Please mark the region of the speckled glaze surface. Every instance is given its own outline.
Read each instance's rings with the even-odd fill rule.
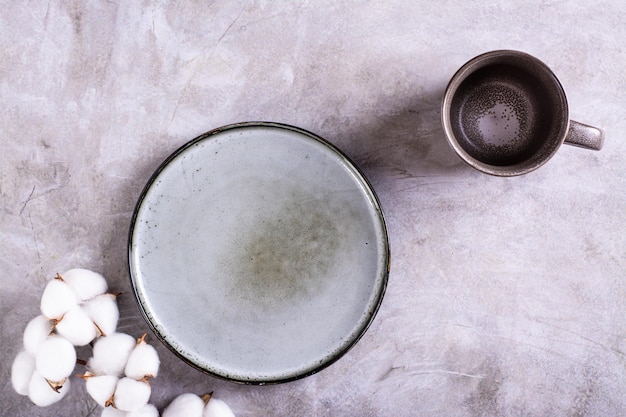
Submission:
[[[508,50],[499,50],[485,53],[476,57],[461,67],[451,80],[445,93],[442,106],[442,120],[448,141],[460,157],[472,167],[493,175],[506,176],[525,174],[542,166],[553,156],[564,142],[590,149],[599,150],[603,143],[603,133],[598,129],[575,122],[570,122],[567,98],[561,84],[549,67],[536,58],[523,52]]]
[[[379,307],[386,285],[389,257],[385,224],[375,194],[357,168],[339,151],[317,136],[294,127],[270,123],[241,123],[214,130],[193,140],[178,150],[162,164],[147,185],[136,208],[129,244],[131,280],[140,306],[150,325],[161,340],[186,361],[199,369],[237,382],[261,384],[293,380],[315,372],[337,359],[357,341],[369,325]]]

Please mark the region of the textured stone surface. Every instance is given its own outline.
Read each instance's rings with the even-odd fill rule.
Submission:
[[[101,413],[77,380],[63,402],[41,410],[13,392],[9,381],[10,363],[20,349],[22,329],[38,312],[38,302],[46,280],[71,267],[87,267],[103,273],[120,296],[120,330],[137,336],[148,330],[133,300],[127,271],[126,238],[134,203],[150,174],[167,155],[187,141],[214,127],[245,120],[266,120],[293,124],[320,134],[348,154],[371,179],[386,213],[393,256],[388,290],[380,312],[367,334],[347,355],[319,374],[288,384],[261,387],[236,385],[207,376],[185,365],[153,339],[164,363],[154,384],[152,400],[160,409],[181,392],[212,392],[229,403],[238,416],[414,416],[605,416],[626,414],[626,122],[626,54],[624,50],[626,7],[622,1],[584,2],[376,1],[268,2],[131,2],[74,0],[65,2],[5,2],[0,9],[0,300],[1,414],[15,416],[97,416]],[[564,146],[546,166],[521,178],[493,178],[464,166],[444,141],[438,108],[447,82],[457,68],[476,54],[499,48],[521,49],[540,58],[558,74],[569,97],[571,118],[603,128],[607,137],[603,151],[595,152]]]

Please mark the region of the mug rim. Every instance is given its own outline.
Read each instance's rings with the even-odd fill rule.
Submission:
[[[447,141],[460,158],[468,165],[485,173],[497,176],[515,176],[528,173],[542,166],[553,157],[565,140],[570,125],[568,101],[563,86],[552,70],[542,61],[534,56],[522,51],[507,49],[501,49],[483,53],[472,58],[459,68],[448,82],[442,102],[441,113],[442,124]],[[454,133],[452,126],[450,114],[453,99],[459,87],[466,78],[485,65],[491,65],[487,61],[494,60],[501,58],[514,58],[529,61],[541,68],[549,78],[551,82],[549,87],[557,93],[562,107],[563,120],[557,136],[559,140],[555,142],[551,150],[533,163],[528,160],[509,165],[495,165],[484,162],[472,156],[461,146]]]

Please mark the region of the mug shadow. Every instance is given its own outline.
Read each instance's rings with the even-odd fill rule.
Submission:
[[[466,167],[447,142],[441,123],[441,102],[445,89],[443,84],[429,93],[413,97],[403,102],[393,104],[393,108],[383,115],[371,115],[350,129],[337,132],[334,138],[338,144],[369,178],[373,184],[399,179],[414,179],[424,177],[456,177],[467,172]]]

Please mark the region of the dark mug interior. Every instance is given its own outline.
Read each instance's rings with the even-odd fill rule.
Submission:
[[[507,169],[511,168],[511,175],[537,168],[549,159],[564,141],[569,124],[567,101],[562,86],[549,68],[539,60],[527,54],[515,51],[495,51],[475,58],[460,69],[450,82],[444,101],[444,111],[448,118],[447,135],[459,153],[468,162],[478,164],[477,168],[493,169],[501,172],[491,172],[501,175],[508,175]]]

